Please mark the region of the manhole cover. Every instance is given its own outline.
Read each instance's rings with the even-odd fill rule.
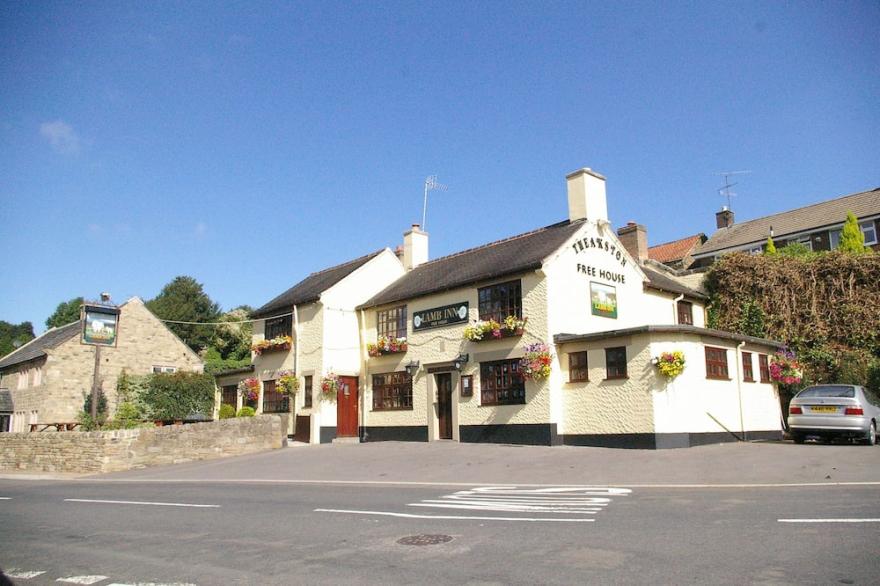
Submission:
[[[436,534],[423,534],[404,537],[398,540],[397,543],[403,545],[422,546],[435,545],[451,541],[453,537],[448,535]]]

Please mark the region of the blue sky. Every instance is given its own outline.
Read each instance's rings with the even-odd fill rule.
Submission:
[[[193,275],[225,310],[244,303],[258,307],[311,272],[402,241],[402,231],[421,218],[424,178],[435,173],[450,190],[431,194],[427,222],[432,258],[566,219],[565,174],[586,165],[606,175],[609,213],[616,228],[633,219],[647,226],[650,245],[713,229],[722,171],[750,169],[734,189],[733,209],[744,220],[880,185],[880,6],[877,2],[461,3],[3,2],[0,6],[0,243],[5,261],[0,320],[33,322],[38,331],[59,302],[80,295],[93,299],[107,289],[118,302],[136,294],[148,300],[176,275]]]

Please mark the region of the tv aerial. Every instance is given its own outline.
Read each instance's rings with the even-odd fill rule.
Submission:
[[[727,210],[731,209],[731,197],[738,195],[730,190],[732,187],[738,184],[738,182],[731,183],[729,178],[739,175],[751,174],[752,170],[742,170],[740,171],[729,171],[717,173],[717,175],[724,177],[724,184],[718,191],[719,194],[727,199]]]

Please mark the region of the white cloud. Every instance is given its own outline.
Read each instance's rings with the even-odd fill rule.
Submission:
[[[78,136],[71,126],[60,120],[52,122],[45,122],[40,125],[40,133],[57,153],[66,155],[79,153],[80,149],[80,140]]]

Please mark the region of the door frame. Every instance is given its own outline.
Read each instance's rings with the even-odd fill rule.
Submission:
[[[427,400],[429,428],[429,441],[440,441],[438,387],[436,381],[436,375],[443,374],[451,374],[451,395],[450,402],[452,433],[452,441],[460,441],[459,426],[459,417],[460,373],[449,364],[438,367],[433,367],[428,370],[427,383]]]
[[[336,420],[336,437],[359,437],[359,425],[360,427],[359,410],[360,397],[359,388],[359,377],[355,376],[348,376],[340,375],[339,378],[340,385],[337,391]],[[354,391],[354,399],[346,402],[351,404],[350,409],[354,409],[354,429],[352,434],[343,435],[340,431],[340,425],[342,418],[343,403],[340,399],[343,395],[344,391],[343,380],[349,383]],[[349,410],[349,417],[351,412]]]

